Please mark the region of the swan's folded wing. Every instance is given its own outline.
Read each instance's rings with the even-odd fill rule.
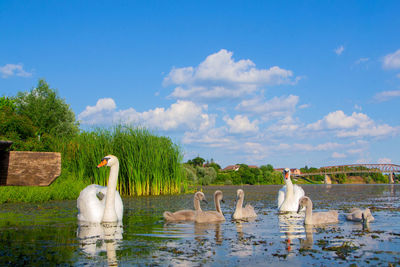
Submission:
[[[286,192],[286,185],[284,186],[279,190],[278,194],[277,203],[278,209],[279,209],[284,201],[285,196]]]
[[[305,193],[303,189],[301,189],[303,188],[295,184],[293,189],[294,191],[294,195],[297,202],[301,197],[302,197],[306,194]]]

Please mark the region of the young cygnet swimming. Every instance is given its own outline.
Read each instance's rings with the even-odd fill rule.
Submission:
[[[237,192],[237,198],[236,209],[232,217],[234,220],[252,218],[257,217],[257,215],[254,210],[253,206],[252,206],[249,204],[248,204],[243,208],[244,195],[244,191],[242,189],[238,189]]]
[[[311,199],[305,196],[299,199],[298,213],[304,207],[306,208],[305,215],[305,225],[313,225],[322,224],[337,223],[338,221],[338,211],[334,210],[329,211],[325,212],[317,212],[313,213],[312,211],[312,207],[313,207]]]
[[[346,216],[346,219],[350,221],[361,222],[366,223],[374,221],[374,218],[371,213],[369,208],[367,208],[363,210],[359,208],[353,208],[349,211],[351,212]]]
[[[217,189],[214,194],[214,200],[216,211],[204,211],[200,210],[195,212],[195,222],[200,223],[214,222],[225,221],[225,218],[221,210],[220,205],[220,201],[223,201],[223,195],[221,191]]]
[[[167,221],[194,221],[195,219],[195,212],[198,211],[202,211],[200,205],[200,201],[204,201],[206,202],[204,193],[203,193],[199,191],[195,193],[194,198],[194,206],[195,210],[183,210],[177,211],[173,213],[166,210],[163,214],[164,219]]]

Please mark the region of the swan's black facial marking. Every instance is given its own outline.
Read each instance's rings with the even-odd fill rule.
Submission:
[[[101,161],[101,163],[97,165],[97,168],[99,168],[103,166],[106,166],[107,165],[110,158],[111,157],[104,157]]]

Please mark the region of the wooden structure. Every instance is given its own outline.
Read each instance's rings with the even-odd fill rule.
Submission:
[[[61,173],[61,154],[56,152],[41,152],[19,151],[6,151],[6,149],[13,143],[8,141],[0,141],[0,185],[2,186],[6,185],[21,186],[49,186]]]

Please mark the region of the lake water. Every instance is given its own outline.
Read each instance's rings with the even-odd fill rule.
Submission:
[[[213,209],[212,194],[217,189],[223,190],[225,203],[221,204],[227,222],[212,224],[178,223],[165,223],[161,217],[164,210],[193,209],[193,194],[172,196],[124,198],[124,219],[122,225],[91,226],[78,224],[76,218],[76,201],[51,202],[40,204],[4,204],[0,206],[0,265],[23,265],[46,266],[50,265],[71,266],[98,266],[117,265],[121,266],[142,265],[165,266],[234,266],[245,265],[260,266],[264,265],[277,266],[324,266],[340,264],[361,266],[396,265],[400,264],[400,185],[301,185],[307,194],[313,201],[315,211],[334,209],[339,210],[339,223],[323,227],[305,228],[303,224],[304,214],[278,215],[276,208],[276,197],[280,186],[237,186],[207,187],[203,189],[209,204],[202,204],[203,211]],[[245,190],[245,202],[253,205],[258,215],[256,221],[239,223],[231,221],[238,187]],[[362,224],[345,221],[345,213],[352,207],[370,207],[375,220],[363,229]]]

